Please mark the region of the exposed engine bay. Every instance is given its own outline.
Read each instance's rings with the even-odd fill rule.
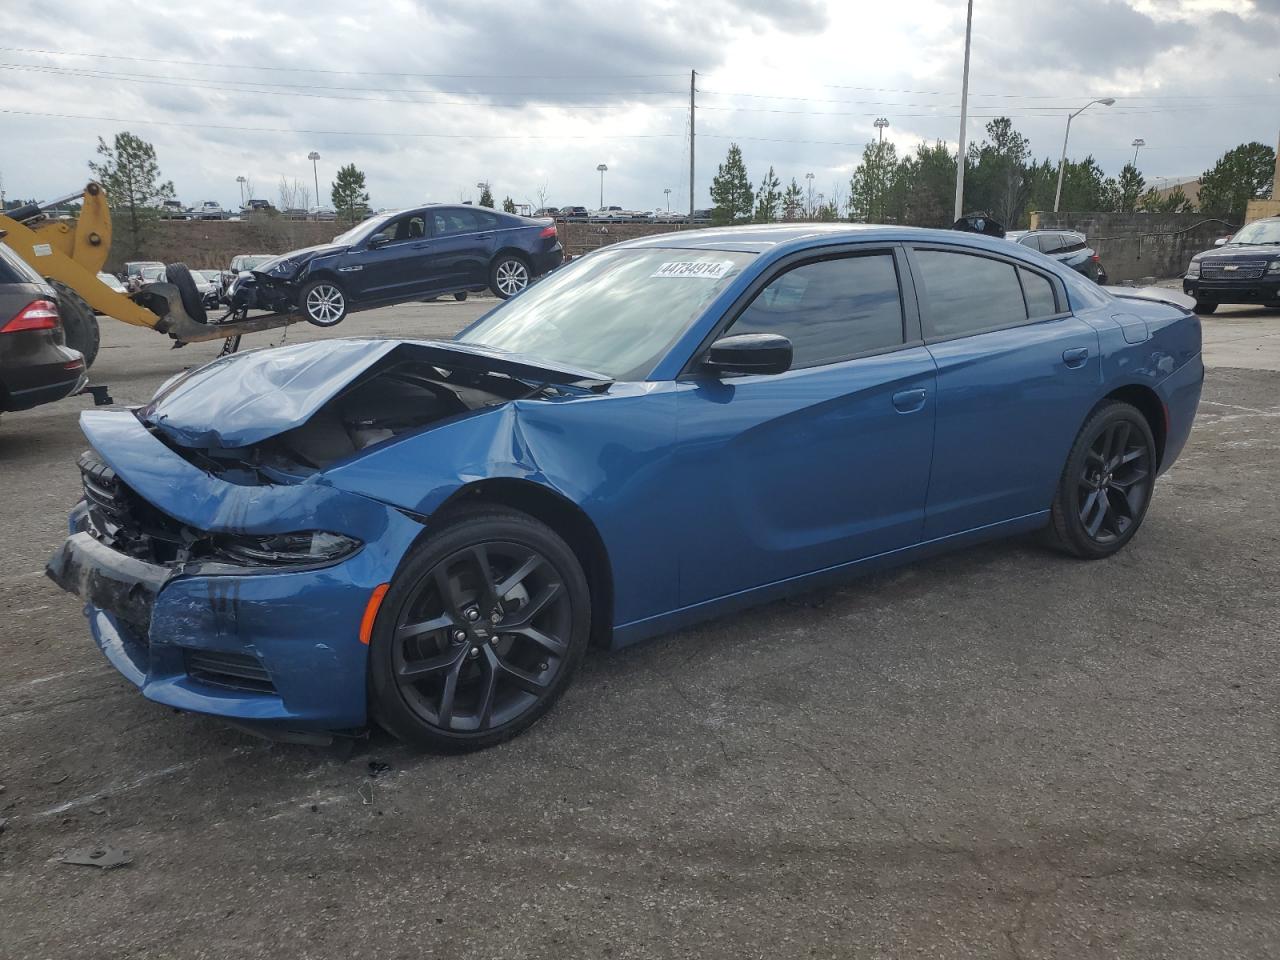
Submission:
[[[314,473],[378,443],[469,412],[514,400],[556,392],[560,388],[547,384],[531,384],[500,373],[444,368],[393,354],[348,385],[300,425],[247,447],[191,447],[175,443],[162,430],[152,427],[152,433],[194,465],[226,481],[243,485],[301,482]]]

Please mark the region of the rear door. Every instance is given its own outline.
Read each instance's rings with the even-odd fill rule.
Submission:
[[[915,543],[921,531],[933,438],[935,367],[919,338],[914,300],[907,281],[903,300],[905,260],[900,250],[885,247],[790,263],[762,282],[718,336],[766,332],[788,336],[794,347],[793,369],[781,374],[718,378],[693,371],[677,393],[682,485],[671,506],[681,516],[680,602],[691,604],[849,562]],[[697,278],[675,278],[668,282],[701,283]]]
[[[426,220],[422,211],[413,211],[392,219],[365,242],[364,247],[353,256],[349,256],[341,269],[348,288],[358,299],[373,300],[410,299],[429,290],[430,239],[427,234]]]
[[[495,238],[499,225],[498,216],[491,211],[462,207],[431,208],[428,212],[431,223],[433,249],[432,264],[432,284],[434,290],[449,290],[487,285],[489,263],[495,248]]]
[[[937,415],[933,464],[925,517],[925,539],[931,539],[1047,510],[1073,440],[1095,400],[1101,383],[1098,336],[1091,326],[1071,314],[1064,285],[1052,274],[985,251],[918,244],[909,253],[926,344],[937,365]]]

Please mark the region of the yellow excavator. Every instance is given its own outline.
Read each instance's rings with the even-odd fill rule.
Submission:
[[[272,313],[247,317],[245,311],[231,312],[219,320],[209,317],[189,269],[181,263],[167,265],[164,281],[149,283],[128,295],[112,289],[98,278],[110,253],[112,224],[104,186],[91,180],[80,194],[72,193],[44,203],[28,205],[0,212],[0,241],[12,249],[55,288],[68,346],[85,355],[86,366],[92,365],[98,351],[100,337],[96,313],[137,326],[148,327],[177,341],[176,345],[223,339],[223,354],[236,351],[242,335],[279,327],[304,319],[298,314]],[[77,199],[83,203],[76,221],[49,218],[47,211]]]

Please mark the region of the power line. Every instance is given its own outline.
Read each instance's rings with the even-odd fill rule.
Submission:
[[[269,88],[277,84],[260,84],[253,81],[239,81],[198,78],[168,78],[151,75],[128,75],[115,73],[6,63],[0,62],[0,69],[45,73],[57,76],[91,79],[103,79],[160,86],[179,87],[190,90],[204,90],[272,96],[283,96],[356,102],[474,106],[521,107],[538,100],[539,94],[533,93],[520,101],[424,99],[409,99],[401,97],[365,97],[306,92],[298,89],[278,90]],[[672,91],[634,92],[610,92],[588,93],[587,96],[611,96],[620,100],[637,95],[680,96]],[[409,94],[426,93],[448,93],[436,90],[397,90],[389,88],[382,92],[396,92]],[[362,88],[319,87],[319,89],[340,90]],[[497,94],[481,93],[470,94],[476,97],[489,97]],[[225,84],[251,84],[251,86],[229,86]],[[283,86],[308,87],[300,84]]]
[[[217,63],[205,61],[100,54],[44,49],[0,46],[2,52],[164,64],[202,66],[225,69],[245,69],[280,72],[313,73],[353,76],[384,76],[432,79],[538,79],[561,80],[602,79],[645,79],[683,77],[684,73],[666,74],[511,74],[438,74],[405,72],[336,70],[307,67],[266,66],[259,64],[247,64]]]
[[[0,113],[17,116],[105,122],[133,125],[225,130],[248,132],[306,134],[310,135],[474,140],[577,140],[592,141],[604,139],[617,140],[669,139],[679,136],[673,133],[647,134],[546,135],[494,134],[489,132],[474,134],[449,134],[396,131],[364,131],[258,127],[192,122],[167,121],[68,114],[0,108]]]

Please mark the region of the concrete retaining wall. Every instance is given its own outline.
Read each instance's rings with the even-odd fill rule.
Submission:
[[[1235,231],[1237,227],[1224,221],[1205,217],[1199,214],[1175,214],[1079,212],[1045,213],[1037,212],[1031,215],[1032,229],[1069,229],[1084,233],[1099,256],[1112,282],[1173,278],[1183,274],[1192,256],[1212,247],[1215,239]]]

